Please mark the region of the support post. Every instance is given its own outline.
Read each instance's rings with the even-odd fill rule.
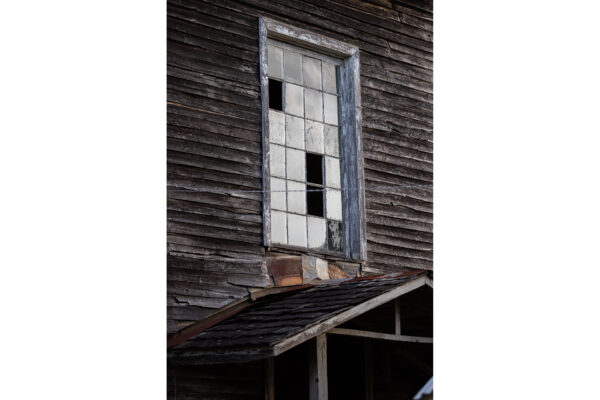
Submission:
[[[265,400],[274,400],[275,398],[274,370],[274,357],[270,357],[265,360]]]
[[[401,329],[400,310],[400,303],[398,298],[396,299],[395,300],[395,334],[399,336],[401,335]]]
[[[309,351],[309,400],[328,400],[327,360],[327,347],[326,334],[317,335],[316,338],[310,342]]]

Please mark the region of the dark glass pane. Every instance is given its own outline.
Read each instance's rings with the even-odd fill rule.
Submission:
[[[324,184],[323,183],[323,156],[321,155],[306,153],[306,171],[307,173],[306,178],[308,183],[312,183],[320,185]]]
[[[344,243],[343,223],[338,221],[328,220],[327,223],[327,231],[328,249],[332,251],[339,252],[343,252],[344,248],[343,241]]]
[[[323,200],[324,192],[321,188],[313,186],[307,185],[306,197],[307,199],[307,214],[315,216],[324,217],[324,208],[323,206],[324,202]]]
[[[283,111],[282,104],[282,82],[271,79],[269,79],[269,108],[276,110]]]

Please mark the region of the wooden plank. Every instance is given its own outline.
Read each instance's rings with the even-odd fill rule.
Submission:
[[[309,400],[327,400],[328,398],[327,356],[327,343],[326,334],[320,334],[311,343],[309,351]]]
[[[328,331],[349,320],[377,307],[402,295],[425,285],[426,280],[426,276],[421,276],[391,290],[362,303],[330,318],[280,342],[274,346],[274,355],[280,354],[287,350]]]
[[[394,314],[395,320],[395,334],[399,336],[400,334],[401,336],[401,323],[400,306],[400,302],[398,298],[394,300],[395,312],[395,316]]]
[[[401,342],[424,343],[433,343],[433,338],[427,337],[414,336],[402,335],[390,334],[375,332],[364,331],[352,329],[340,328],[334,328],[327,332],[333,334],[367,338],[394,341]]]

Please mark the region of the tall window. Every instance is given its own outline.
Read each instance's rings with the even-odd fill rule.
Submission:
[[[356,259],[364,256],[364,211],[362,187],[362,166],[358,165],[360,145],[356,121],[360,122],[360,114],[357,119],[356,84],[358,63],[351,56],[358,56],[356,48],[342,46],[346,53],[336,54],[327,44],[339,51],[340,43],[313,36],[319,43],[298,40],[298,36],[307,37],[305,32],[267,20],[261,20],[261,73],[263,100],[263,125],[265,157],[265,187],[268,194],[265,198],[265,241],[267,245],[310,249],[314,251],[336,254]],[[282,27],[287,35],[281,35]]]

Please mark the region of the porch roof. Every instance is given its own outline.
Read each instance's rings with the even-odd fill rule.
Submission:
[[[253,299],[249,298],[241,301],[181,331],[170,338],[168,357],[172,364],[183,365],[249,361],[277,355],[395,298],[426,284],[433,286],[429,273],[424,271],[411,271],[401,273],[378,276],[324,281],[318,284],[303,285],[292,288],[277,288],[285,291]]]

